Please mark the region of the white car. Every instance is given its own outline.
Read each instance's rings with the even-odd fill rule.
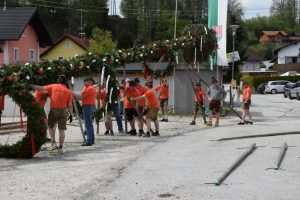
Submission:
[[[289,81],[283,80],[277,80],[275,81],[269,81],[265,87],[265,91],[263,92],[268,93],[274,94],[279,93],[283,93],[284,91],[284,87],[288,82],[289,84]]]
[[[290,90],[290,93],[291,99],[297,98],[295,99],[300,100],[300,81],[299,81],[295,83],[294,87]]]

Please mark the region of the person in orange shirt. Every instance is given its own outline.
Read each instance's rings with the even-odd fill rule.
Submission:
[[[93,78],[89,77],[84,80],[84,84],[85,86],[83,89],[81,94],[77,94],[73,93],[73,96],[78,100],[82,100],[82,106],[84,118],[85,126],[87,137],[87,142],[81,145],[84,146],[90,146],[94,144],[95,138],[93,123],[93,114],[95,110],[95,102],[98,94],[96,90],[93,86],[95,82]]]
[[[161,84],[155,87],[155,91],[159,92],[159,96],[158,97],[160,104],[161,111],[163,118],[161,121],[168,122],[168,106],[169,90],[169,86],[166,79],[162,79],[161,82]]]
[[[148,111],[146,117],[147,133],[143,136],[146,137],[150,137],[151,123],[150,123],[152,119],[154,121],[155,129],[156,129],[155,133],[152,134],[152,136],[159,136],[159,124],[157,118],[159,107],[158,101],[155,93],[152,89],[153,87],[153,83],[151,82],[146,82],[146,84],[145,84],[148,88],[148,89],[145,94],[138,97],[136,97],[130,98],[131,101],[140,100],[146,100],[146,106],[148,107]]]
[[[67,83],[65,75],[58,75],[56,84],[52,84],[45,86],[31,85],[32,88],[36,90],[46,91],[49,93],[50,101],[50,111],[48,115],[48,126],[49,132],[51,139],[52,145],[49,151],[57,150],[61,155],[63,152],[63,146],[65,138],[66,123],[67,119],[66,110],[68,109],[70,115],[68,119],[72,122],[72,91],[67,88],[66,85]],[[59,134],[59,146],[57,147],[55,139],[55,131],[54,127],[56,123],[58,124]]]
[[[207,122],[206,120],[205,109],[205,93],[202,88],[201,86],[201,82],[199,82],[194,86],[193,84],[195,96],[194,99],[194,116],[193,121],[189,124],[191,125],[195,125],[196,123],[196,117],[197,119],[199,109],[201,109],[202,116],[204,124],[208,123]]]
[[[134,81],[129,81],[128,85],[129,86],[125,88],[125,93],[124,91],[125,96],[124,103],[125,113],[128,121],[129,121],[131,128],[131,130],[126,134],[129,134],[133,136],[138,134],[137,133],[135,127],[135,118],[139,116],[136,110],[137,105],[136,102],[137,101],[129,101],[128,97],[129,98],[133,97],[137,97],[139,96],[139,92],[135,89],[136,85]]]
[[[138,100],[137,102],[138,108],[138,116],[139,114],[138,120],[139,136],[142,136],[144,133],[143,129],[144,123],[143,115],[144,111],[145,100],[143,98],[142,100]],[[147,90],[146,87],[145,87],[141,84],[139,79],[138,78],[134,78],[136,79],[134,80],[136,84],[136,89],[139,93],[139,95],[143,95],[145,94]]]
[[[239,122],[238,125],[244,125],[246,123],[253,124],[252,117],[252,116],[249,110],[250,110],[251,100],[252,91],[247,82],[244,82],[243,85],[244,89],[242,97],[243,106],[242,104],[242,121]],[[245,121],[246,117],[248,117],[250,121]]]

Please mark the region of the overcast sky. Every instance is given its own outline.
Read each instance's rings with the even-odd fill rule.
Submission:
[[[257,16],[258,15],[262,16],[269,15],[269,12],[271,5],[272,0],[240,0],[240,1],[242,4],[244,10],[245,16],[244,16],[246,19]],[[121,13],[120,12],[119,7],[121,0],[116,0],[117,8],[117,14]],[[110,6],[110,1],[109,4]]]

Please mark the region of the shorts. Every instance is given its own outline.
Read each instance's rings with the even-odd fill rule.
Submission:
[[[125,111],[126,116],[128,121],[132,121],[134,118],[138,117],[138,113],[137,113],[136,109],[132,108],[126,108]]]
[[[138,113],[139,117],[142,117],[144,112],[144,106],[138,106]]]
[[[60,130],[64,130],[68,129],[66,127],[67,115],[66,108],[51,108],[49,113],[48,116],[48,125],[50,128],[54,128],[55,124],[58,123],[58,129]]]
[[[249,110],[251,104],[251,100],[247,100],[249,101],[243,102],[242,108],[245,110]]]
[[[159,109],[157,108],[149,108],[147,114],[146,118],[147,117],[149,119],[153,120],[157,120],[158,113]]]
[[[160,107],[168,106],[168,99],[159,99]]]
[[[201,103],[195,102],[194,105],[194,111],[197,112],[198,112],[200,108],[203,110],[204,110],[202,101]]]
[[[212,100],[211,102],[210,100],[209,109],[211,111],[216,111],[214,112],[219,113],[220,112],[221,102],[220,100]]]

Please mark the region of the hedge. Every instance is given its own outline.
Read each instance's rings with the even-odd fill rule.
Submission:
[[[300,81],[300,76],[277,76],[275,77],[243,77],[242,76],[241,81],[246,81],[250,86],[256,90],[257,90],[258,86],[262,83],[270,81],[279,80],[285,80],[289,81],[294,82]]]

